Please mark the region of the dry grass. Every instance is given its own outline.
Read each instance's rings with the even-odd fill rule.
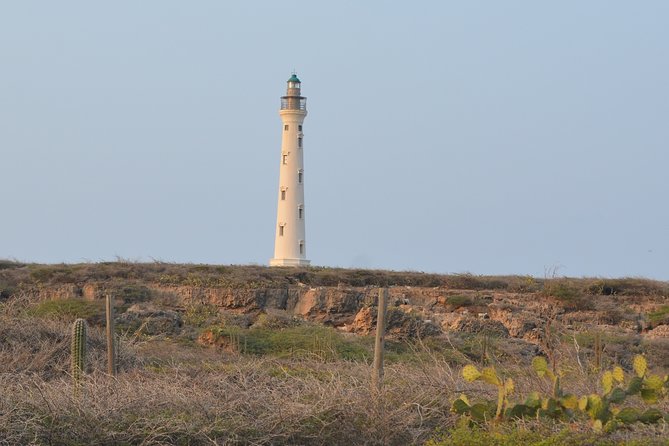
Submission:
[[[156,283],[167,285],[249,288],[279,288],[303,284],[311,286],[407,286],[440,287],[467,290],[505,290],[519,293],[558,290],[584,295],[622,295],[669,296],[669,283],[641,278],[602,279],[598,278],[551,278],[543,279],[526,276],[484,276],[469,274],[433,274],[409,271],[393,271],[318,267],[300,268],[272,268],[256,265],[209,265],[156,262],[138,263],[125,261],[75,264],[56,264],[52,265],[28,264],[0,260],[0,297],[6,297],[12,292],[26,286],[64,284],[79,284],[87,282]]]
[[[457,420],[449,411],[451,402],[463,391],[473,399],[494,398],[493,390],[487,386],[466,384],[459,376],[459,367],[453,369],[448,362],[429,356],[412,364],[398,363],[387,366],[384,392],[377,395],[369,390],[369,365],[355,362],[329,362],[220,354],[207,349],[205,354],[177,348],[166,352],[164,345],[147,342],[133,348],[147,358],[137,362],[114,379],[99,372],[103,365],[99,358],[93,361],[95,370],[88,375],[77,394],[66,372],[41,374],[34,370],[9,371],[3,365],[0,377],[0,444],[76,444],[99,445],[125,444],[252,445],[399,445],[422,444],[438,431],[451,429]],[[495,365],[500,372],[515,379],[520,394],[547,385],[532,374],[524,362],[517,360]],[[594,391],[597,385],[591,374],[568,361],[565,354],[565,385],[570,391],[585,394]],[[661,439],[662,432],[656,429],[641,432],[635,430],[615,434],[633,438]],[[566,429],[564,424],[544,423],[536,426],[526,422],[525,428],[555,432]],[[59,361],[62,355],[47,349],[33,354],[44,365],[50,356]],[[587,422],[569,424],[576,434],[589,433]],[[163,362],[152,361],[151,349],[161,349]],[[93,351],[101,351],[101,346],[93,345]]]
[[[533,389],[551,390],[529,368],[530,355],[510,339],[486,339],[486,355],[479,338],[454,335],[431,339],[389,352],[384,391],[380,395],[370,391],[370,366],[364,361],[345,361],[337,354],[328,355],[328,360],[310,355],[242,355],[194,345],[192,339],[161,336],[124,339],[121,346],[120,373],[116,379],[103,375],[105,342],[99,327],[89,330],[89,373],[77,393],[68,374],[71,315],[36,317],[35,304],[19,294],[0,303],[0,445],[31,444],[77,445],[158,444],[211,445],[399,445],[422,444],[443,429],[449,435],[458,419],[450,411],[451,402],[464,392],[472,399],[495,399],[495,390],[479,383],[467,384],[460,377],[461,363],[486,361],[504,375],[515,378],[518,400]],[[581,395],[595,392],[599,385],[584,338],[577,350],[573,337],[556,329],[550,347],[560,369],[564,371],[563,386],[570,392]],[[513,426],[537,431],[556,432],[567,429],[575,435],[591,434],[586,420],[571,423],[521,422]],[[650,428],[639,426],[603,438],[614,442],[630,439],[653,442],[663,437],[662,426]],[[195,326],[206,326],[213,313],[205,308],[184,318]],[[30,272],[30,266],[0,269],[6,271]],[[136,264],[113,264],[113,268],[145,268]],[[267,321],[264,330],[274,329],[276,321]],[[77,274],[96,267],[85,264]],[[277,330],[292,333],[282,324]],[[490,425],[483,428],[493,431],[498,427]],[[669,412],[666,401],[660,408]],[[175,265],[187,269],[194,266]]]
[[[450,402],[463,389],[473,398],[494,398],[487,386],[465,385],[447,364],[436,361],[410,367],[402,364],[393,365],[387,369],[385,392],[378,396],[369,391],[368,366],[354,363],[325,364],[317,362],[236,357],[231,361],[213,364],[182,367],[177,365],[157,372],[138,369],[121,375],[117,380],[95,373],[89,376],[77,398],[70,381],[65,378],[45,381],[24,375],[10,379],[3,374],[0,383],[6,391],[0,399],[0,407],[12,409],[0,411],[0,432],[7,444],[23,444],[34,441],[41,444],[334,444],[398,445],[420,444],[435,434],[438,428],[449,429],[456,421],[449,413]],[[643,438],[648,442],[662,439],[662,429],[638,427],[616,433],[612,438],[629,440]],[[536,389],[542,385],[526,369],[509,366],[503,371],[516,377],[518,389]],[[571,390],[586,394],[595,390],[592,377],[567,371]],[[538,423],[522,422],[522,427],[545,432],[558,432],[567,428],[563,423]],[[588,426],[584,423],[569,425],[576,435],[588,434]]]
[[[366,362],[326,361],[318,359],[229,354],[164,338],[142,338],[131,343],[126,339],[121,346],[120,374],[116,379],[103,374],[105,344],[102,332],[93,326],[89,331],[89,373],[77,391],[68,373],[71,320],[30,317],[31,303],[26,299],[14,299],[0,306],[0,445],[31,444],[93,445],[132,444],[215,444],[284,445],[295,444],[377,444],[392,445],[421,444],[440,426],[447,426],[453,421],[448,409],[453,395],[448,391],[457,377],[448,364],[434,361],[411,365],[400,363],[389,365],[386,370],[387,384],[384,392],[378,395],[370,392],[369,380],[370,370]]]
[[[7,444],[167,444],[372,444],[395,445],[418,444],[432,434],[437,426],[448,426],[452,422],[448,410],[451,394],[444,389],[454,375],[441,367],[419,374],[399,364],[387,370],[387,391],[379,395],[370,394],[367,365],[342,362],[336,365],[305,361],[295,362],[239,357],[232,363],[220,363],[208,368],[175,367],[156,372],[137,370],[122,374],[117,380],[95,373],[89,376],[77,397],[70,379],[62,378],[46,381],[28,375],[0,374],[0,385],[4,390],[0,399],[0,438]]]

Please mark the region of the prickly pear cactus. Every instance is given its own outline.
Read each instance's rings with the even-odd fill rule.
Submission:
[[[498,399],[496,407],[489,403],[470,406],[464,394],[454,404],[451,409],[455,413],[470,415],[475,419],[485,420],[486,418],[490,418],[488,412],[491,407],[495,407],[494,412],[495,419],[501,419],[504,415],[509,403],[508,397],[514,392],[514,383],[511,378],[503,379],[498,376],[494,368],[490,367],[483,368],[480,372],[474,365],[467,365],[462,369],[462,374],[465,380],[469,382],[480,380],[498,388]]]
[[[481,370],[472,365],[465,366],[461,372],[467,382],[481,381],[496,386],[498,390],[498,404],[488,400],[471,403],[466,395],[461,395],[453,404],[451,408],[452,412],[469,417],[470,421],[480,423],[493,420],[546,417],[564,421],[574,421],[584,414],[590,418],[592,428],[598,432],[610,432],[621,426],[639,422],[647,424],[669,421],[669,416],[658,409],[629,406],[622,406],[629,396],[638,396],[645,404],[654,404],[669,395],[669,376],[651,375],[645,358],[641,355],[636,355],[633,364],[634,374],[628,377],[619,365],[603,372],[601,378],[601,392],[580,397],[565,392],[561,386],[561,377],[565,376],[560,370],[551,371],[545,358],[537,357],[533,359],[532,366],[537,375],[552,384],[552,394],[548,395],[544,392],[534,391],[529,393],[524,402],[510,402],[508,397],[514,392],[514,385],[511,379],[502,380],[494,369],[489,367]]]
[[[602,393],[585,396],[579,400],[579,409],[588,414],[592,421],[593,428],[597,431],[606,431],[615,429],[618,425],[639,422],[650,424],[660,421],[665,416],[657,408],[649,408],[644,411],[637,407],[621,407],[628,397],[638,395],[647,404],[654,404],[667,395],[669,384],[669,377],[650,374],[646,359],[641,355],[636,355],[633,361],[634,376],[627,379],[624,371],[618,366],[604,372],[601,378]]]
[[[71,371],[74,382],[78,384],[82,376],[85,372],[86,348],[87,339],[86,332],[86,321],[83,319],[77,319],[74,323],[72,329],[71,358]]]

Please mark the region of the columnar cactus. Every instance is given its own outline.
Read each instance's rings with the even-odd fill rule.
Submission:
[[[87,340],[86,333],[86,321],[83,319],[77,319],[74,323],[72,329],[71,358],[71,371],[74,382],[78,384],[85,370],[86,344]]]

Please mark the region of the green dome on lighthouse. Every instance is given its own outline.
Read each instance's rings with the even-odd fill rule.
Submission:
[[[301,82],[294,72],[290,78],[289,78],[287,82],[294,82],[301,83]]]

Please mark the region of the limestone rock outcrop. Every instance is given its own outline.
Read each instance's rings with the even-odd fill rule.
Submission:
[[[669,328],[661,323],[650,331],[644,316],[667,304],[659,298],[642,300],[615,296],[589,296],[587,304],[577,308],[537,292],[523,292],[462,290],[438,287],[389,286],[388,335],[392,337],[422,337],[445,332],[482,333],[497,337],[517,339],[540,345],[547,324],[557,323],[569,329],[597,325],[653,338],[666,338]],[[130,308],[119,316],[119,323],[143,329],[146,334],[172,334],[181,327],[181,316],[187,307],[200,304],[212,306],[225,313],[249,319],[247,326],[256,323],[261,315],[276,311],[293,318],[322,323],[351,333],[370,334],[375,330],[377,309],[378,287],[332,286],[311,287],[298,283],[279,288],[229,287],[213,287],[190,285],[176,285],[128,280],[109,282],[90,282],[52,286],[36,285],[21,291],[37,299],[59,299],[78,298],[98,301],[108,294],[114,296],[116,302]]]

